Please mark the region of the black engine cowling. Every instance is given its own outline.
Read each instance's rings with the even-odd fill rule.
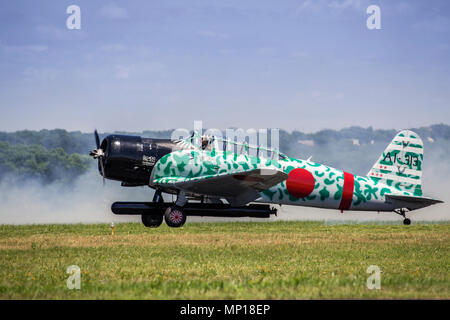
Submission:
[[[115,135],[108,135],[102,142],[100,147],[105,155],[98,160],[103,161],[105,178],[109,179],[122,181],[124,186],[135,186],[148,185],[152,169],[157,161],[162,157],[177,148],[176,144],[169,139],[155,139],[143,138],[139,136]],[[99,171],[102,175],[100,161],[99,163]]]

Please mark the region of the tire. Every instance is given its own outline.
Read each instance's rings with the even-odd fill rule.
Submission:
[[[406,217],[403,221],[403,224],[406,225],[410,225],[411,224],[411,220],[407,218]]]
[[[172,206],[168,208],[167,209],[164,215],[164,219],[166,223],[169,227],[177,228],[182,226],[185,224],[186,220],[186,215],[181,207],[177,206]]]
[[[146,227],[154,228],[159,227],[162,223],[163,219],[163,215],[162,214],[160,215],[143,215],[141,216],[142,222]]]

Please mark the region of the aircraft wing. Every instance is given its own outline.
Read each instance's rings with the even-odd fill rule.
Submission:
[[[386,196],[387,200],[392,201],[399,208],[408,208],[409,210],[413,210],[429,206],[435,204],[440,203],[444,202],[443,201],[430,198],[426,197],[421,197],[401,195],[394,195],[386,194]]]
[[[192,178],[187,180],[183,177],[182,179],[164,178],[156,179],[154,182],[158,184],[174,187],[187,193],[222,197],[227,199],[234,205],[242,205],[252,201],[258,198],[260,192],[269,188],[287,179],[288,175],[282,171],[277,169],[271,168],[265,169],[263,168],[246,171],[229,173],[207,177]]]

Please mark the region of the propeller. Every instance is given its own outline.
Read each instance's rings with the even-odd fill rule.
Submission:
[[[95,138],[97,149],[100,149],[100,140],[99,135],[97,130],[96,128],[94,132]]]
[[[100,140],[99,135],[97,131],[97,129],[95,129],[94,133],[96,145],[97,149],[95,149],[88,154],[94,158],[94,159],[98,159],[100,165],[102,177],[103,177],[103,185],[105,185],[105,173],[103,159],[105,154],[103,149],[101,149],[100,144]]]

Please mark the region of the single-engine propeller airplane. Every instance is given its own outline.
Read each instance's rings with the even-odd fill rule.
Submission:
[[[406,212],[442,202],[422,195],[421,179],[423,163],[423,142],[417,134],[409,130],[400,131],[377,160],[366,176],[359,176],[307,160],[290,158],[277,150],[249,145],[212,136],[199,136],[195,131],[191,137],[179,140],[143,138],[138,136],[109,135],[101,143],[96,129],[95,136],[97,148],[90,153],[98,162],[99,171],[103,178],[121,181],[123,187],[148,186],[156,190],[152,202],[114,202],[111,208],[114,214],[130,214],[141,215],[143,224],[148,227],[159,227],[164,219],[169,227],[180,227],[184,225],[187,216],[246,217],[268,218],[277,212],[273,205],[293,205],[334,209],[342,212],[347,210],[395,212],[403,217],[405,226],[412,222],[405,216]],[[176,201],[164,202],[162,193],[176,195]],[[253,156],[247,151],[251,148],[257,150]]]

